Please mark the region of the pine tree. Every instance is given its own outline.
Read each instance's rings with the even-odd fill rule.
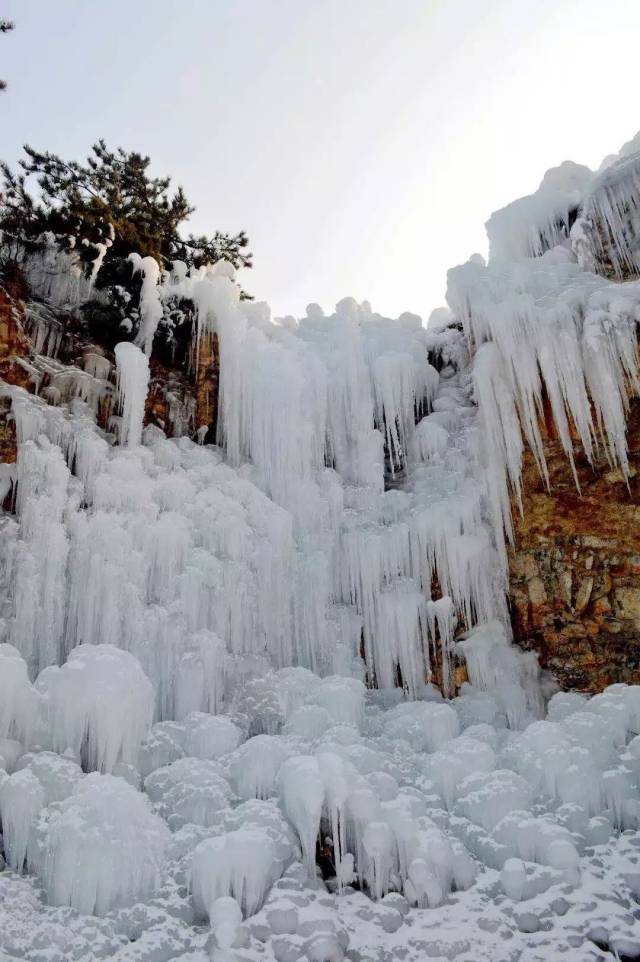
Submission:
[[[195,267],[224,258],[237,267],[251,267],[252,263],[244,230],[234,235],[217,230],[212,237],[188,235],[185,239],[179,232],[180,225],[195,211],[181,187],[171,191],[171,177],[152,177],[149,172],[150,158],[134,151],[110,150],[103,139],[92,147],[86,162],[68,161],[48,151],[41,152],[25,144],[25,157],[19,161],[19,171],[15,172],[5,163],[0,163],[0,228],[33,245],[46,230],[55,234],[61,247],[73,243],[88,268],[96,255],[95,245],[110,241],[109,250],[97,279],[98,287],[117,283],[126,286],[130,273],[126,260],[131,252],[152,256],[167,269],[175,259]],[[27,177],[36,177],[40,195],[35,199],[28,190]]]

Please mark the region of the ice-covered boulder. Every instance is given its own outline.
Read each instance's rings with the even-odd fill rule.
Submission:
[[[70,749],[82,758],[84,769],[110,772],[118,761],[135,764],[140,744],[149,731],[153,714],[153,688],[136,658],[124,650],[108,645],[86,645],[73,649],[62,668],[53,666],[42,670],[37,681],[37,688],[44,696],[51,746],[59,754]]]
[[[229,717],[218,715],[212,715],[202,712],[193,712],[186,717],[181,724],[184,734],[182,742],[186,755],[202,759],[216,759],[233,751],[237,748],[242,738],[242,732]]]
[[[170,833],[165,823],[153,813],[149,801],[121,778],[93,773],[83,778],[73,793],[61,802],[53,803],[42,811],[29,842],[28,865],[41,879],[47,900],[54,905],[68,905],[85,914],[104,915],[113,908],[131,904],[150,895],[162,879]]]
[[[167,820],[173,829],[185,824],[193,824],[205,827],[213,826],[219,822],[221,813],[227,808],[232,797],[232,792],[218,764],[211,760],[187,757],[155,771],[145,779],[145,789],[149,797],[155,804],[159,813]]]
[[[241,829],[202,841],[194,851],[190,874],[190,882],[196,909],[201,916],[213,918],[215,902],[222,897],[233,897],[239,904],[245,917],[253,915],[261,906],[271,886],[276,880],[282,867],[277,858],[273,841],[266,833],[257,829]]]

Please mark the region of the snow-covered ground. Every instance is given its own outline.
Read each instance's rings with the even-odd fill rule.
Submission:
[[[55,359],[59,331],[55,316],[35,305],[29,311],[39,350],[31,375],[50,379],[42,398],[0,383],[17,425],[18,462],[0,469],[0,490],[13,496],[16,513],[0,516],[0,810],[6,867],[0,874],[0,954],[39,962],[78,959],[316,962],[458,959],[462,962],[639,957],[640,687],[613,686],[594,698],[555,691],[532,655],[511,646],[505,600],[512,503],[519,504],[522,450],[528,444],[547,477],[538,419],[545,396],[570,461],[574,431],[589,458],[601,450],[625,475],[628,471],[625,422],[630,396],[640,391],[636,336],[640,283],[612,281],[589,271],[603,253],[593,246],[593,218],[609,225],[608,257],[622,269],[634,264],[628,213],[637,177],[631,149],[599,175],[567,163],[546,176],[537,194],[493,216],[489,224],[492,256],[488,265],[477,256],[449,273],[448,309],[435,312],[427,329],[413,314],[389,321],[348,297],[328,316],[311,304],[304,319],[271,319],[267,305],[242,303],[229,264],[162,275],[151,258],[131,257],[143,280],[135,342],[117,345],[115,372],[104,358],[88,355],[83,369],[63,369]],[[221,342],[219,445],[204,445],[142,426],[151,347],[167,303],[193,303],[195,344],[213,330]],[[54,303],[80,292],[81,278],[55,279],[55,254],[47,250],[45,291]],[[112,396],[115,404],[108,434],[96,426],[97,404]],[[452,699],[454,691],[455,656],[465,662],[469,679]]]

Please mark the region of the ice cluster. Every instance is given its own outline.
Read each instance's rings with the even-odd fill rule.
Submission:
[[[513,700],[500,687],[490,690],[467,683],[448,701],[431,685],[410,701],[400,688],[367,691],[361,681],[294,668],[269,673],[256,684],[240,684],[227,714],[190,713],[180,721],[157,721],[138,739],[131,761],[116,763],[111,774],[89,773],[71,749],[59,754],[9,737],[0,742],[4,767],[0,775],[0,806],[7,871],[0,873],[0,947],[14,958],[36,958],[38,932],[47,933],[51,959],[226,960],[321,960],[410,958],[478,959],[478,944],[493,959],[570,957],[598,958],[595,942],[624,955],[640,952],[640,924],[630,907],[640,892],[640,687],[617,684],[590,698],[573,692],[552,695],[544,721],[526,712],[512,725]],[[45,904],[33,900],[20,877],[38,879]],[[86,677],[84,687],[99,694],[100,674]],[[100,718],[88,718],[88,739]]]
[[[129,258],[141,281],[138,326],[110,358],[87,349],[80,367],[65,367],[56,357],[62,333],[56,307],[86,298],[105,252],[98,250],[91,278],[80,278],[73,255],[49,244],[23,266],[36,293],[50,302],[27,307],[35,354],[25,362],[35,394],[0,381],[0,395],[15,424],[18,458],[0,474],[0,800],[4,870],[0,874],[0,953],[34,962],[112,958],[124,962],[329,962],[407,959],[586,960],[640,956],[640,687],[614,684],[597,696],[554,691],[532,655],[511,645],[505,598],[512,504],[519,509],[522,454],[528,446],[548,484],[539,420],[550,415],[571,465],[576,437],[591,462],[602,455],[628,479],[626,417],[631,397],[639,392],[636,329],[640,314],[640,282],[615,283],[595,271],[606,261],[619,276],[635,269],[638,145],[631,143],[598,174],[568,162],[547,174],[538,192],[491,217],[489,263],[477,256],[449,272],[448,308],[434,312],[427,328],[411,313],[389,320],[347,297],[328,315],[312,303],[303,318],[271,318],[266,304],[243,302],[227,262],[189,271],[181,262],[163,273],[151,258]],[[153,340],[171,303],[191,304],[195,366],[203,338],[219,338],[220,388],[217,445],[143,426]],[[97,426],[100,406],[110,409],[109,432]]]

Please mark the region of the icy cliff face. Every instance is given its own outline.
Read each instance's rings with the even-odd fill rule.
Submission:
[[[139,328],[108,357],[88,352],[81,371],[56,368],[56,325],[33,306],[39,348],[23,363],[40,395],[3,381],[0,389],[16,426],[17,460],[2,467],[5,512],[0,519],[0,810],[8,871],[0,882],[9,899],[0,947],[35,960],[41,923],[58,958],[273,960],[341,961],[348,944],[366,957],[478,959],[478,939],[490,957],[519,959],[525,945],[543,959],[603,943],[621,953],[640,951],[639,925],[627,906],[638,891],[637,850],[622,832],[640,827],[639,687],[614,685],[592,700],[575,693],[550,695],[534,656],[511,645],[506,607],[507,549],[520,500],[523,452],[531,450],[544,483],[550,479],[539,419],[546,410],[570,466],[577,440],[588,461],[600,453],[629,482],[626,418],[631,396],[638,393],[639,283],[617,284],[584,268],[602,262],[591,232],[603,222],[628,269],[631,242],[599,195],[601,179],[567,163],[545,177],[539,193],[491,219],[491,262],[476,257],[449,272],[448,310],[435,312],[427,329],[410,313],[391,321],[346,297],[329,317],[312,304],[303,318],[271,319],[267,305],[242,303],[229,264],[163,273],[148,259],[131,258],[142,279]],[[203,347],[215,337],[221,355],[216,445],[144,425],[154,338],[169,304],[192,305],[194,374],[199,378]],[[636,203],[625,171],[631,155],[598,177],[621,178],[616,210]],[[47,907],[24,895],[23,872],[38,877]],[[480,920],[472,938],[459,927],[460,912]],[[69,931],[53,928],[66,910]]]

